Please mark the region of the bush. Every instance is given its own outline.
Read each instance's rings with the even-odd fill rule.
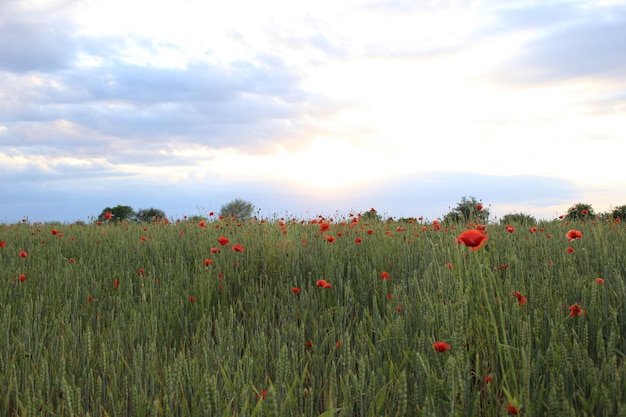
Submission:
[[[573,206],[569,208],[566,217],[567,220],[584,220],[590,218],[597,216],[596,215],[593,208],[591,204],[582,203],[578,203]]]

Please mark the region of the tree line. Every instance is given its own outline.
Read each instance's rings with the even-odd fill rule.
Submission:
[[[485,224],[490,222],[490,210],[478,198],[463,196],[454,208],[450,208],[449,212],[443,216],[442,223],[458,224],[472,222],[478,224]],[[135,211],[131,206],[120,205],[113,207],[105,207],[97,218],[98,221],[111,221],[115,222],[124,221],[158,221],[167,219],[165,211],[155,208],[148,208]],[[592,205],[587,203],[577,203],[569,208],[563,219],[568,220],[594,219],[596,218],[614,220],[626,220],[626,205],[621,205],[608,212],[596,214]],[[222,205],[218,215],[225,217],[236,217],[242,220],[251,219],[255,207],[251,202],[238,198]],[[537,224],[537,218],[524,213],[510,213],[505,215],[500,219],[500,223]],[[363,213],[362,218],[368,221],[383,221],[382,217],[373,209]],[[415,220],[403,218],[398,221]]]

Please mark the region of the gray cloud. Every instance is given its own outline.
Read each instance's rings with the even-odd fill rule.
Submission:
[[[580,7],[558,7],[546,6],[502,13],[502,20],[498,27],[503,29],[510,24],[510,30],[522,30],[535,29],[539,32],[536,38],[530,41],[512,58],[495,70],[495,76],[505,83],[520,83],[525,84],[548,83],[583,77],[590,77],[626,81],[626,55],[620,52],[626,42],[626,6],[617,6],[587,9]]]

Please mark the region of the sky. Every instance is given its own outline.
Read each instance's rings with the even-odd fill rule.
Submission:
[[[167,0],[0,0],[0,223],[28,221],[89,221],[113,205],[161,209],[171,218],[206,214],[239,197],[254,204],[256,213],[262,217],[337,215],[375,209],[383,216],[441,218],[465,196],[481,200],[495,219],[509,213],[525,213],[540,219],[553,219],[578,202],[589,203],[599,213],[626,204],[626,52],[626,1],[569,1],[273,0],[259,1]]]

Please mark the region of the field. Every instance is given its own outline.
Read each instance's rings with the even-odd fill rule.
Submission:
[[[626,309],[626,226],[622,223],[600,220],[542,222],[536,226],[487,224],[485,243],[475,251],[456,239],[473,224],[441,225],[421,221],[367,222],[355,215],[342,218],[240,220],[209,218],[204,222],[182,220],[173,223],[25,224],[0,225],[0,415],[73,416],[493,416],[514,414],[532,416],[626,416]],[[570,230],[581,231],[582,237],[566,238]]]

